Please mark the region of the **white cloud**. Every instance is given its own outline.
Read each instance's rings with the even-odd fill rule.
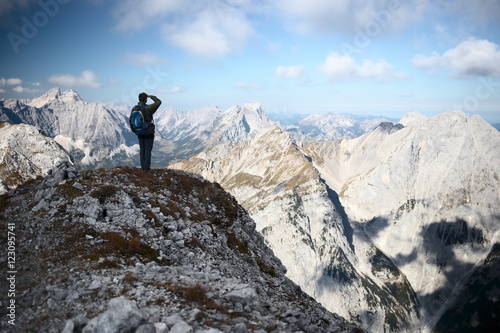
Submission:
[[[412,63],[413,63],[415,67],[423,69],[430,69],[434,68],[439,67],[442,65],[442,59],[440,55],[436,52],[433,52],[431,56],[417,55],[412,59]]]
[[[167,16],[185,12],[192,7],[195,1],[191,0],[184,1],[182,0],[172,0],[168,1],[160,0],[145,0],[143,1],[129,0],[121,1],[115,6],[114,16],[117,20],[116,28],[121,31],[140,30],[149,24],[157,24],[163,18]]]
[[[404,75],[398,73],[394,73],[393,67],[384,60],[379,60],[377,63],[370,60],[364,59],[362,64],[356,64],[355,59],[348,55],[341,55],[335,52],[331,52],[327,57],[324,64],[320,68],[320,72],[326,76],[331,80],[346,80],[356,78],[367,78],[382,81],[404,78]]]
[[[175,86],[170,89],[159,88],[154,91],[155,94],[175,94],[180,93],[185,91],[185,89],[179,86]]]
[[[148,52],[140,53],[133,53],[129,52],[127,53],[123,56],[123,60],[128,63],[139,66],[148,66],[153,65],[162,64],[166,62],[166,59],[159,56],[150,51],[146,51]]]
[[[500,11],[500,1],[496,0],[483,0],[479,1],[461,0],[452,0],[454,1],[441,0],[440,4],[444,12],[449,14],[451,18],[456,18],[460,17],[460,21],[461,21],[468,25],[481,25],[490,22],[498,22],[498,18]]]
[[[143,1],[127,0],[119,3],[116,8],[114,14],[117,19],[117,29],[123,31],[140,30],[149,25],[158,25],[164,40],[173,45],[194,54],[209,57],[222,57],[236,52],[247,40],[253,33],[253,28],[247,17],[248,11],[254,11],[255,3],[245,0],[232,0],[228,1],[216,0],[211,1],[189,0],[172,0],[168,1],[158,0],[147,0]]]
[[[434,70],[445,68],[451,69],[453,77],[468,78],[472,78],[484,76],[500,76],[500,54],[499,45],[485,40],[479,40],[474,38],[470,38],[460,43],[454,48],[446,51],[442,56],[435,52],[430,56],[421,55],[417,55],[411,60],[414,66],[421,69]]]
[[[0,93],[4,93],[7,91],[4,89],[0,88]]]
[[[78,76],[70,74],[55,74],[51,76],[47,79],[47,82],[53,84],[60,86],[69,87],[84,87],[97,88],[101,86],[97,74],[90,70],[85,70]]]
[[[108,77],[108,84],[110,87],[114,87],[119,85],[120,83],[120,82],[117,78],[113,77]]]
[[[291,79],[300,78],[304,73],[304,67],[300,65],[294,65],[292,66],[278,66],[275,73],[276,76],[282,78],[287,79]]]
[[[385,1],[374,0],[370,1],[358,0],[274,0],[277,10],[282,14],[284,19],[292,29],[304,33],[337,33],[341,31],[355,35],[363,34],[371,39],[387,33],[399,33],[404,29],[416,23],[432,26],[445,24],[456,37],[458,30],[473,31],[479,29],[484,30],[491,23],[497,27],[500,8],[500,0],[484,0],[480,1],[460,0],[391,0]]]
[[[18,93],[37,93],[41,91],[38,89],[33,89],[25,88],[21,86],[17,86],[12,89],[12,90]]]
[[[321,32],[326,33],[335,32],[339,30],[347,31],[353,33],[360,31],[364,31],[370,34],[377,35],[387,30],[393,31],[398,30],[422,18],[425,11],[429,6],[429,0],[388,1],[341,0],[331,1],[333,0],[277,0],[277,4],[286,19],[293,28],[305,33]]]
[[[253,29],[242,12],[234,8],[228,7],[223,7],[219,8],[205,8],[199,12],[192,20],[187,20],[181,23],[165,24],[162,29],[164,39],[170,43],[191,53],[207,57],[221,57],[235,53],[246,41],[253,32]]]
[[[6,79],[2,77],[0,79],[0,86],[11,85],[18,85],[22,84],[22,80],[18,78],[10,78]]]

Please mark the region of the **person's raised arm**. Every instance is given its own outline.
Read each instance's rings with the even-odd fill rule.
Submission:
[[[148,97],[152,99],[154,103],[147,106],[147,107],[151,113],[152,114],[156,112],[156,111],[159,107],[161,105],[162,101],[155,96],[153,95],[148,95]]]

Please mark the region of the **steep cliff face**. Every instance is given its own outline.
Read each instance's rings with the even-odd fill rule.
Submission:
[[[330,186],[337,191],[348,216],[371,241],[400,267],[415,290],[422,305],[423,330],[430,329],[459,294],[469,278],[490,252],[493,246],[499,242],[500,214],[500,133],[478,117],[469,117],[459,112],[451,112],[429,119],[414,114],[403,120],[404,128],[381,127],[368,134],[352,140],[344,140],[332,143],[313,143],[305,145],[304,149],[311,157],[321,174]]]
[[[304,155],[289,134],[277,127],[251,140],[226,143],[208,149],[186,161],[179,162],[171,167],[194,172],[219,183],[234,196],[249,212],[257,224],[257,228],[288,270],[287,275],[303,289],[329,309],[359,323],[370,331],[381,331],[385,330],[403,331],[408,329],[418,316],[416,296],[406,278],[388,258],[365,238],[354,237],[352,228],[343,214],[341,205],[323,181],[308,157]]]
[[[463,288],[457,292],[455,300],[447,309],[434,327],[434,332],[448,332],[452,331],[461,332],[495,332],[500,330],[500,322],[498,319],[498,313],[500,313],[500,304],[498,296],[498,291],[500,288],[500,244],[496,243],[493,248],[484,261],[474,269],[467,281],[463,283]]]
[[[181,171],[157,170],[149,174],[126,167],[67,173],[65,177],[59,178],[67,163],[54,169],[47,178],[28,182],[0,198],[0,224],[4,233],[11,232],[16,249],[16,260],[11,263],[15,282],[1,285],[2,295],[7,295],[7,287],[14,292],[7,302],[14,304],[14,310],[9,310],[16,329],[23,332],[44,331],[85,332],[115,331],[125,324],[128,332],[163,332],[167,331],[198,332],[358,332],[362,331],[321,306],[284,275],[286,269],[265,244],[252,219],[219,185]],[[1,320],[1,330],[11,328],[9,321]],[[3,297],[1,315],[5,319],[7,306]],[[1,278],[6,281],[7,271],[2,269]]]

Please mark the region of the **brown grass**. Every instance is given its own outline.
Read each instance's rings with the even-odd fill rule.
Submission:
[[[110,185],[103,185],[98,188],[90,193],[90,196],[98,199],[100,204],[104,204],[106,200],[110,198],[117,193],[120,189],[114,186]]]
[[[249,250],[247,246],[243,243],[232,233],[227,233],[227,244],[230,249],[239,251],[240,253],[245,254],[249,254]]]
[[[193,303],[197,303],[201,305],[203,305],[207,302],[208,298],[206,294],[206,290],[199,284],[195,284],[194,286],[186,287],[181,288],[180,290],[181,294],[187,302]]]
[[[127,272],[122,279],[123,283],[127,284],[131,284],[138,281],[140,280],[132,273],[130,272]]]

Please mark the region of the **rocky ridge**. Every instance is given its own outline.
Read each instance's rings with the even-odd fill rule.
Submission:
[[[129,167],[90,170],[76,173],[70,162],[60,162],[47,178],[32,180],[1,197],[0,218],[3,235],[7,233],[7,224],[15,226],[16,247],[15,320],[17,332],[212,332],[360,332],[358,328],[326,310],[285,276],[286,269],[265,244],[263,238],[255,229],[255,224],[243,208],[217,184],[183,171],[158,169],[148,174]],[[2,298],[0,315],[5,318],[7,300]],[[1,295],[7,295],[6,284],[1,284]],[[0,325],[2,331],[10,328],[5,320]],[[6,271],[2,269],[2,280],[6,280]],[[2,267],[7,264],[2,257]]]
[[[39,129],[26,124],[14,125],[4,123],[0,123],[0,195],[9,190],[30,179],[40,176],[45,177],[54,166],[57,161],[63,159],[71,159],[68,154],[58,143],[42,134]]]

